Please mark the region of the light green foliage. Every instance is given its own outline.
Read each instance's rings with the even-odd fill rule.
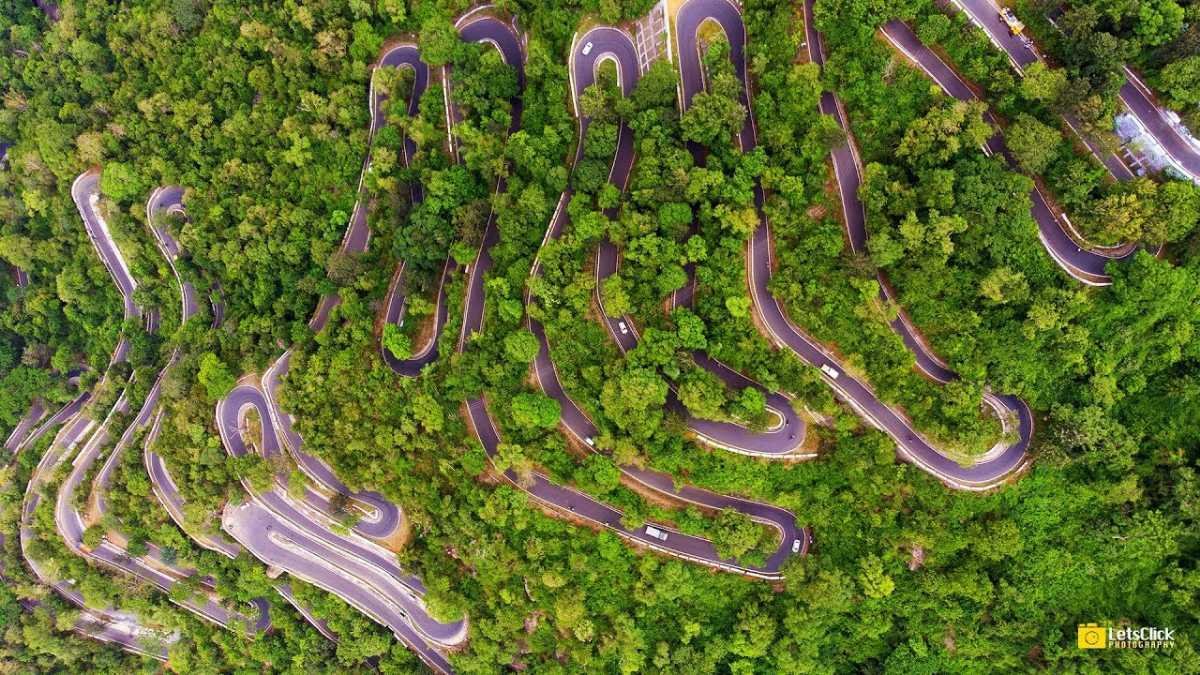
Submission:
[[[201,358],[197,378],[200,384],[204,387],[209,399],[215,401],[225,396],[236,385],[236,379],[227,367],[216,354],[210,352],[204,354]]]

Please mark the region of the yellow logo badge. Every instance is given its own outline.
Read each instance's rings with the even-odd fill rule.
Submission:
[[[1107,628],[1093,623],[1078,625],[1078,647],[1081,649],[1102,649],[1107,647]]]

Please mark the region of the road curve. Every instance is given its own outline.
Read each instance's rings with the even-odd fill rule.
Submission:
[[[372,68],[368,97],[370,120],[367,143],[367,149],[356,190],[356,200],[339,250],[344,253],[360,254],[366,251],[370,238],[370,231],[367,220],[367,203],[364,199],[365,179],[370,168],[372,147],[375,134],[387,122],[382,103],[387,97],[375,89],[375,75],[381,67],[411,67],[415,74],[413,93],[409,106],[410,115],[415,114],[418,101],[428,82],[428,67],[421,61],[417,46],[405,42],[393,46],[384,51]],[[322,297],[309,324],[312,329],[318,332],[325,327],[331,311],[341,302],[337,292]],[[406,137],[404,141],[405,161],[415,153],[416,147],[412,140]]]
[[[510,100],[511,112],[510,134],[519,129],[523,111],[522,95],[525,86],[524,58],[521,44],[512,28],[496,17],[488,15],[472,16],[474,10],[459,18],[455,25],[461,40],[469,42],[486,42],[498,50],[504,62],[516,70],[518,95]],[[428,341],[419,352],[407,359],[397,359],[381,344],[380,353],[385,362],[395,372],[406,377],[415,377],[429,364],[438,359],[437,343],[448,317],[448,306],[445,295],[446,284],[457,267],[452,259],[448,259],[443,269],[436,292],[434,329]],[[400,263],[385,304],[385,323],[399,325],[404,319],[405,296],[403,282],[405,263]],[[492,247],[499,239],[495,210],[491,209],[485,226],[480,250]],[[482,303],[469,303],[464,324],[474,325],[482,321]],[[460,118],[451,95],[447,94],[448,119],[456,121]],[[502,177],[498,180],[494,193],[499,194],[506,190],[506,180]],[[460,338],[460,343],[469,336],[464,325]],[[453,128],[446,130],[453,144]],[[415,100],[410,106],[410,114],[415,114]],[[481,314],[477,318],[468,313],[476,311]]]
[[[192,577],[197,572],[181,568],[167,561],[155,545],[150,545],[146,556],[131,557],[123,546],[105,536],[97,547],[89,548],[83,544],[84,519],[75,506],[75,493],[109,442],[113,415],[128,412],[128,402],[123,393],[101,424],[90,435],[72,463],[72,469],[59,488],[55,509],[55,523],[69,549],[91,561],[131,575],[168,593],[178,581]],[[139,310],[131,295],[136,286],[98,211],[99,194],[77,180],[75,186],[89,191],[75,197],[91,237],[115,280],[126,304],[126,316],[130,315],[129,306],[135,315]],[[133,422],[112,447],[108,460],[96,477],[92,492],[96,499],[98,519],[108,510],[102,495],[124,450],[132,443],[135,433],[148,425],[156,409],[163,378],[180,355],[177,348],[156,378]],[[212,582],[208,579],[209,595],[202,601],[187,599],[175,602],[220,626],[228,627],[234,619],[248,626],[255,623],[243,616],[229,611],[214,599]],[[256,625],[262,630],[270,628],[269,615],[261,614]],[[147,207],[148,216],[155,198],[163,192],[156,190]],[[115,354],[110,366],[125,358]],[[95,223],[87,220],[87,211],[95,218]],[[69,455],[69,451],[61,456],[63,460]],[[169,262],[171,256],[164,250]]]
[[[1119,90],[1119,100],[1141,128],[1151,135],[1164,150],[1173,167],[1184,177],[1200,184],[1200,148],[1183,137],[1166,118],[1163,110],[1156,102],[1153,93],[1133,70],[1124,66],[1126,81]],[[1017,73],[1023,76],[1025,68],[1044,59],[1034,46],[1011,34],[999,14],[999,8],[990,0],[952,0],[987,36],[996,46],[1005,52]],[[1080,131],[1080,124],[1072,116],[1064,115],[1064,119],[1116,180],[1128,180],[1134,178],[1134,174],[1120,158],[1100,147]],[[1082,253],[1117,260],[1125,260],[1135,252],[1137,247],[1131,244],[1111,247],[1088,246],[1085,242]],[[1057,261],[1060,255],[1068,254],[1074,242],[1048,242],[1044,241]],[[1089,260],[1091,269],[1103,271],[1102,260]],[[1111,279],[1104,275],[1104,285],[1111,283]]]
[[[20,528],[20,541],[23,557],[40,582],[52,588],[65,599],[82,610],[83,614],[74,628],[85,636],[115,644],[128,651],[145,654],[162,661],[167,660],[169,646],[178,640],[178,636],[165,635],[143,627],[134,615],[116,608],[92,609],[87,606],[81,593],[68,580],[54,580],[39,561],[29,555],[29,546],[37,536],[32,530],[32,520],[41,500],[41,491],[51,470],[95,427],[95,423],[81,414],[82,405],[88,398],[86,394],[67,407],[75,409],[63,421],[63,426],[33,472],[24,495]],[[146,646],[148,640],[159,643],[152,649]]]
[[[40,500],[42,488],[49,479],[48,474],[73,452],[77,444],[88,439],[97,425],[84,415],[81,401],[77,411],[64,426],[38,464],[26,488],[20,533],[23,555],[39,580],[54,589],[68,601],[88,611],[81,593],[69,582],[52,580],[38,562],[28,555],[28,546],[35,536],[32,530],[32,519]],[[142,316],[141,309],[132,301],[136,285],[99,212],[99,171],[92,170],[80,175],[72,184],[72,196],[83,221],[89,238],[122,295],[124,316],[127,320]],[[103,618],[130,627],[116,636],[124,648],[140,652],[144,651],[135,641],[135,636],[158,635],[140,626],[135,616],[117,608],[94,612]],[[112,355],[101,384],[107,382],[112,365],[126,359],[129,344],[123,335]],[[168,636],[159,635],[163,643],[158,656],[165,660]],[[123,393],[106,420],[126,403]],[[63,524],[56,508],[56,523],[61,531]]]
[[[99,211],[100,189],[99,191],[100,171],[94,169],[83,173],[77,177],[72,186],[71,193],[76,206],[84,222],[87,234],[122,296],[125,319],[142,317],[142,311],[135,303],[133,297],[137,284],[130,272],[127,264],[112,238],[107,225]],[[123,350],[113,361],[121,360],[125,357]]]
[[[969,467],[964,467],[944,455],[918,434],[903,415],[882,403],[867,385],[852,375],[826,350],[792,324],[769,289],[772,256],[769,223],[761,211],[764,195],[759,185],[756,189],[756,201],[760,208],[760,223],[749,244],[751,294],[760,317],[775,342],[792,350],[806,362],[822,370],[822,376],[835,393],[872,424],[886,433],[896,442],[901,456],[956,489],[982,490],[997,486],[1026,465],[1028,447],[1033,431],[1033,415],[1023,402],[1011,396],[985,397],[989,404],[1011,410],[1017,418],[1011,422],[1002,414],[1002,420],[1016,436],[1017,440]],[[748,79],[745,61],[745,29],[738,8],[725,0],[688,0],[680,9],[676,20],[680,59],[686,106],[703,83],[696,38],[700,23],[711,19],[722,27],[730,43],[730,55],[743,86],[742,102],[750,113],[738,137],[744,151],[754,150],[757,140],[748,92]],[[826,369],[837,374],[836,379],[827,374]]]
[[[278,516],[255,498],[239,505],[227,504],[223,514],[223,528],[261,560],[339,597],[369,617],[392,630],[393,634],[437,672],[448,673],[454,672],[446,657],[415,632],[408,619],[406,608],[393,597],[373,592],[372,580],[357,576],[354,559]]]
[[[253,500],[271,513],[276,521],[338,553],[341,567],[314,559],[297,568],[286,568],[308,580],[317,579],[329,585],[338,574],[349,573],[358,579],[370,580],[372,587],[404,611],[392,618],[410,623],[424,638],[446,647],[456,647],[466,639],[467,625],[465,620],[448,623],[438,622],[428,615],[419,598],[426,591],[419,579],[403,571],[396,562],[393,553],[352,532],[344,535],[335,533],[325,512],[303,500],[293,500],[278,483],[272,490],[256,491],[246,484]],[[269,457],[281,453],[279,436],[274,426],[270,424],[267,398],[260,388],[244,383],[234,388],[216,407],[216,423],[227,451],[236,458],[251,453],[244,438],[246,416],[253,410],[260,418],[261,435],[257,443],[260,454]],[[240,543],[252,551],[270,549],[270,544],[260,540],[263,534],[253,534],[254,542],[231,531]]]
[[[263,388],[269,406],[270,420],[282,436],[283,444],[306,476],[320,485],[325,491],[349,496],[352,504],[361,516],[352,528],[364,536],[376,539],[386,539],[400,528],[403,515],[401,509],[378,492],[367,490],[354,492],[340,480],[330,466],[319,458],[303,451],[303,440],[294,428],[292,416],[280,408],[278,396],[279,387],[290,366],[291,350],[287,350],[263,375]],[[332,512],[332,505],[324,492],[308,489],[305,500],[327,512]]]
[[[330,492],[347,495],[362,516],[354,526],[355,531],[367,537],[385,539],[398,530],[401,524],[402,513],[399,507],[375,491],[351,491],[325,462],[302,450],[303,439],[294,429],[292,416],[280,407],[278,391],[290,365],[291,352],[290,348],[276,360],[264,375],[264,386],[270,414],[269,419],[283,437],[284,444],[306,476]],[[342,253],[361,254],[367,250],[371,234],[367,219],[368,204],[365,198],[365,180],[371,166],[374,137],[387,121],[383,104],[387,98],[385,94],[377,90],[375,76],[382,67],[413,68],[415,78],[408,108],[410,115],[415,115],[421,94],[428,87],[429,69],[421,60],[417,47],[407,42],[388,47],[373,66],[368,91],[368,105],[370,120],[366,153],[356,190],[356,199],[341,246]],[[336,292],[321,298],[308,326],[317,333],[324,329],[333,308],[341,301]],[[307,488],[305,502],[328,513],[332,512],[330,500],[321,492]],[[403,138],[405,162],[416,152],[416,146],[410,137]]]
[[[757,432],[735,423],[702,419],[692,416],[678,398],[674,384],[670,389],[667,407],[686,421],[687,427],[703,442],[735,453],[758,457],[798,459],[815,456],[798,454],[806,436],[806,426],[786,396],[768,390],[701,351],[696,350],[691,353],[694,363],[716,375],[727,387],[738,389],[752,387],[765,394],[768,412],[778,420],[769,430]],[[624,354],[635,348],[639,340],[637,329],[631,317],[609,315],[605,308],[600,290],[602,282],[618,271],[620,260],[619,249],[608,240],[600,243],[596,258],[595,276],[596,280],[595,298],[601,309],[606,330]],[[609,50],[594,58],[576,53],[574,76],[576,97],[593,82],[602,57],[615,63],[623,91],[631,91],[640,72],[637,54],[630,44],[619,38],[605,45]],[[619,129],[617,149],[608,181],[619,190],[625,190],[635,158],[633,132],[622,122]],[[694,292],[672,294],[672,306],[690,306]],[[696,268],[688,266],[689,289],[694,288]],[[616,217],[615,208],[605,212],[610,219]],[[583,120],[584,129],[591,120]]]
[[[1125,246],[1112,249],[1086,248],[1067,231],[1071,227],[1055,215],[1043,193],[1036,186],[1030,191],[1031,214],[1038,227],[1039,238],[1051,257],[1064,271],[1077,280],[1092,286],[1111,285],[1111,276],[1106,273],[1107,263],[1127,260],[1137,253],[1138,246]],[[890,21],[882,27],[884,36],[942,88],[949,95],[961,101],[973,101],[978,100],[973,90],[939,57],[922,43],[907,25],[899,21]],[[1016,161],[1004,142],[1002,134],[998,131],[985,143],[985,152],[1002,157],[1016,169]],[[995,125],[995,120],[989,112],[986,119]]]
[[[861,164],[847,117],[840,101],[832,92],[827,91],[822,93],[819,106],[822,113],[835,119],[845,134],[846,142],[833,150],[831,154],[843,209],[845,226],[851,249],[856,254],[867,255],[866,210],[858,195],[861,184]],[[913,356],[919,369],[932,379],[943,384],[959,379],[943,360],[935,354],[899,303],[884,272],[877,272],[881,300],[898,308],[898,317],[889,323]],[[985,391],[983,398],[1002,421],[1006,433],[1011,431],[1007,420],[1020,419],[1022,413],[1028,414],[1026,403],[1012,396],[1001,396]],[[804,0],[804,17],[809,56],[812,62],[823,68],[826,60],[822,36],[816,31],[812,13],[814,0]],[[1004,452],[1005,441],[1003,439],[979,460],[985,461]]]
[[[632,467],[620,467],[623,472],[649,488],[686,502],[710,509],[733,509],[778,529],[781,540],[780,546],[762,566],[744,565],[735,560],[721,559],[710,541],[665,527],[658,528],[668,533],[666,541],[648,535],[645,527],[630,529],[621,524],[622,512],[574,489],[556,484],[538,471],[525,478],[510,470],[505,472],[505,478],[540,503],[614,532],[627,540],[673,556],[720,569],[766,579],[780,579],[782,565],[792,554],[792,542],[799,542],[800,554],[806,552],[811,541],[810,533],[797,525],[792,514],[780,508],[736,498],[719,495],[693,487],[676,488],[672,476]],[[625,32],[609,27],[597,27],[576,40],[572,47],[571,72],[574,102],[581,91],[593,82],[596,68],[600,60],[613,59],[620,63],[624,56],[633,52],[633,43]],[[534,373],[545,393],[558,401],[562,411],[562,424],[569,433],[589,447],[599,433],[579,408],[565,393],[555,371],[543,326],[531,317],[527,317],[528,325],[541,344],[534,365]],[[480,330],[483,313],[483,277],[493,264],[487,247],[483,246],[471,268],[463,329],[465,336]],[[481,397],[467,401],[468,421],[489,457],[495,458],[500,444],[499,433],[488,411],[485,399]],[[560,236],[567,222],[566,205],[572,193],[569,188],[561,197],[543,241]],[[622,91],[628,94],[636,81],[636,70],[620,69]],[[576,102],[580,137],[575,159],[580,157],[589,119],[579,116]],[[614,162],[632,161],[632,150],[624,154],[618,152]],[[621,134],[618,147],[632,143],[631,135]],[[583,56],[582,49],[586,43],[593,43],[592,53]],[[531,274],[538,273],[539,265],[536,258]],[[460,352],[466,341],[460,341]]]
[[[146,210],[146,218],[147,226],[153,234],[158,248],[167,261],[180,289],[181,303],[181,323],[185,323],[197,312],[196,290],[191,282],[183,280],[176,266],[176,262],[180,254],[180,247],[166,227],[155,222],[158,214],[186,213],[183,206],[184,188],[177,186],[163,186],[155,189],[147,201]],[[214,327],[218,324],[214,315]]]

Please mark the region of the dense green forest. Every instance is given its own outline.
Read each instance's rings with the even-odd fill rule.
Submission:
[[[1130,65],[1146,76],[1158,94],[1194,128],[1197,121],[1196,106],[1200,101],[1200,26],[1195,22],[1200,14],[1200,6],[1193,2],[1170,0],[1140,3],[1092,1],[1061,3],[1051,0],[1023,0],[1013,4],[1052,54],[1061,61],[1069,76],[1070,103],[1085,120],[1097,120],[1115,113],[1117,91],[1125,80],[1123,66]]]
[[[433,616],[469,617],[470,641],[449,656],[456,671],[756,673],[861,672],[1200,672],[1200,608],[1200,188],[1161,175],[1114,183],[1061,121],[1065,111],[1107,137],[1122,63],[1132,63],[1186,118],[1200,101],[1200,39],[1190,3],[1073,3],[1054,29],[1043,17],[1058,5],[1032,1],[1016,6],[1058,64],[1016,77],[1003,54],[959,14],[931,0],[817,0],[814,17],[829,56],[824,69],[809,61],[801,5],[781,0],[744,0],[752,112],[743,107],[727,41],[707,30],[701,43],[707,89],[681,114],[678,63],[660,57],[625,96],[609,63],[578,103],[590,122],[580,159],[568,66],[574,35],[600,23],[631,27],[653,0],[499,1],[488,12],[517,22],[525,40],[524,92],[493,46],[460,41],[453,20],[472,7],[466,0],[65,1],[49,15],[25,0],[0,0],[0,140],[10,144],[0,188],[0,433],[6,436],[37,399],[52,413],[82,392],[93,393],[82,414],[100,421],[125,390],[136,412],[159,370],[179,351],[164,379],[156,438],[141,430],[120,460],[107,494],[110,514],[85,537],[120,531],[134,556],[151,544],[213,583],[230,608],[265,597],[274,629],[257,636],[202,621],[153,587],[73,555],[56,531],[52,498],[70,463],[50,472],[32,521],[31,556],[80,588],[90,607],[117,606],[179,639],[165,667],[173,672],[420,672],[425,666],[396,638],[334,595],[285,575],[299,602],[340,638],[329,642],[280,594],[268,567],[245,551],[233,560],[196,543],[220,532],[222,508],[270,486],[272,470],[290,471],[289,490],[301,492],[307,479],[293,465],[227,455],[213,413],[241,377],[253,382],[289,346],[294,352],[281,397],[309,451],[327,461],[350,488],[376,490],[402,508],[407,532],[396,559],[424,583]],[[1031,468],[985,493],[956,491],[897,456],[895,443],[838,400],[816,370],[765,336],[746,283],[747,241],[759,223],[753,187],[764,187],[776,262],[771,289],[791,321],[830,349],[929,438],[967,462],[1003,436],[979,402],[988,390],[1020,395],[1036,414]],[[500,473],[542,474],[621,509],[625,526],[653,522],[712,539],[721,555],[758,562],[778,545],[776,532],[734,512],[712,513],[639,490],[617,468],[629,464],[669,472],[677,482],[785,507],[814,532],[815,546],[771,584],[657,554],[540,506]],[[158,672],[163,666],[72,632],[78,609],[38,582],[22,555],[18,526],[26,488],[55,431],[0,462],[0,672]],[[664,403],[672,386],[691,416],[763,428],[769,422],[758,390],[729,388],[691,359],[698,349],[791,399],[806,421],[811,462],[766,461],[703,446]],[[1060,270],[1039,241],[1027,194],[1036,181],[1096,245],[1135,241],[1164,250],[1110,266],[1111,287],[1083,287]],[[416,116],[407,116],[412,70],[380,69],[375,82],[388,96],[364,185],[372,238],[364,255],[339,252],[368,147],[370,66],[388,44],[415,42],[431,73]],[[100,166],[107,224],[138,285],[137,302],[162,316],[157,331],[121,318],[121,298],[82,225],[69,191],[76,175]],[[847,135],[817,108],[823,90],[840,96],[861,159],[870,253],[850,253],[829,154]],[[878,34],[880,24],[901,18],[981,90],[975,105],[950,100]],[[198,315],[181,322],[178,285],[146,222],[145,198],[164,184],[185,185],[187,216],[160,214],[182,251],[176,266],[200,297]],[[526,317],[542,322],[565,390],[601,431],[593,453],[562,430],[559,408],[529,373],[539,346]],[[961,379],[944,386],[923,377],[889,323],[897,310],[877,297],[876,271],[891,279],[897,301]],[[1077,650],[1076,625],[1087,622],[1174,627],[1175,647],[1164,650]],[[467,276],[491,212],[500,231],[485,284],[484,329],[458,350]],[[182,529],[157,502],[142,460],[150,440],[185,499]],[[499,458],[490,462],[462,412],[482,393],[503,437]],[[632,132],[637,159],[624,191],[606,182],[622,123]],[[381,359],[381,347],[404,359],[436,339],[440,356],[416,377],[397,376]],[[1019,166],[983,154],[985,108],[995,112]],[[403,326],[383,325],[384,300],[401,264],[408,308]],[[604,328],[603,314],[631,316],[642,342],[623,354]],[[605,240],[621,248],[621,270],[596,288],[596,249]],[[341,298],[324,331],[309,330],[313,308],[326,292]],[[432,334],[436,293],[447,258],[448,325]],[[561,239],[542,242],[561,193],[571,221]],[[692,265],[698,282],[692,308],[668,307]],[[131,341],[130,358],[97,387],[120,335]],[[736,132],[753,112],[760,147],[743,153]],[[509,134],[515,95],[523,102],[520,127]],[[449,96],[460,118],[447,129]]]

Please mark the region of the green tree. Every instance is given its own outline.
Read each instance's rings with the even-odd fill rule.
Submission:
[[[513,419],[519,426],[529,429],[542,428],[554,428],[558,423],[561,413],[560,405],[558,401],[540,393],[523,392],[514,396],[511,403],[511,408]]]
[[[201,356],[197,378],[198,382],[204,387],[209,400],[216,401],[227,395],[236,386],[236,379],[226,366],[217,355],[211,352],[207,352]]]
[[[1005,136],[1008,145],[1021,168],[1028,173],[1036,175],[1042,173],[1057,156],[1062,137],[1058,130],[1045,124],[1032,116],[1022,113],[1006,131]]]
[[[381,341],[384,348],[395,358],[399,360],[404,360],[409,359],[412,355],[412,351],[411,338],[400,330],[399,326],[392,323],[388,323],[384,325]]]

